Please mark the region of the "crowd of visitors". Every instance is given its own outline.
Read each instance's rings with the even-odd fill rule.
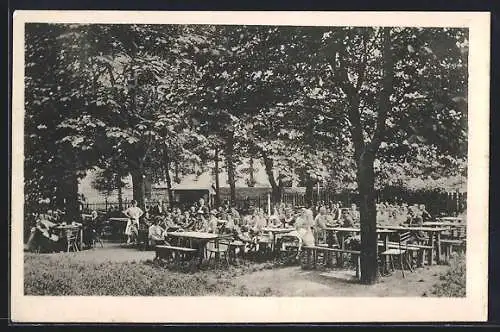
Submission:
[[[168,232],[177,231],[193,231],[228,234],[233,234],[234,238],[246,244],[248,249],[258,248],[259,244],[271,241],[272,233],[265,230],[269,228],[282,228],[290,230],[286,235],[297,240],[299,246],[316,244],[321,240],[326,240],[326,227],[359,227],[359,211],[355,203],[343,208],[341,202],[321,203],[310,208],[292,206],[288,204],[276,205],[270,214],[257,207],[251,208],[245,216],[227,202],[216,208],[210,208],[201,199],[184,210],[178,207],[165,207],[161,201],[142,209],[138,206],[136,201],[132,201],[129,207],[122,211],[112,208],[104,215],[100,215],[94,210],[85,221],[80,224],[83,228],[83,242],[89,247],[97,233],[101,233],[106,220],[113,217],[128,218],[124,232],[130,245],[145,241],[151,246],[165,242]],[[423,204],[417,205],[382,203],[377,203],[377,222],[381,225],[400,225],[421,226],[423,222],[432,218]],[[60,240],[58,233],[54,231],[55,227],[62,222],[64,214],[60,211],[48,211],[47,213],[37,215],[27,244],[28,248],[38,247],[39,242],[49,243],[53,248]],[[351,246],[359,245],[360,239],[353,233],[345,238]],[[338,245],[338,238],[328,239]],[[416,233],[417,238],[424,235]]]

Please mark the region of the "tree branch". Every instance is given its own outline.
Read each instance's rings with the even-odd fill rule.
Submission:
[[[394,64],[393,56],[391,48],[390,33],[390,28],[384,28],[383,33],[383,48],[382,52],[383,66],[382,88],[380,92],[379,103],[379,109],[375,131],[370,144],[370,150],[377,150],[386,133],[386,121],[388,113],[392,106],[390,99],[393,90]]]

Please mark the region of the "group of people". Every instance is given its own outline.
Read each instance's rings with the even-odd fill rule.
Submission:
[[[421,226],[425,221],[429,221],[433,218],[426,209],[425,204],[417,204],[409,205],[405,203],[398,204],[392,203],[382,202],[377,204],[377,221],[381,224],[389,224],[404,225]]]
[[[30,215],[30,230],[28,240],[24,248],[29,251],[51,251],[62,250],[65,244],[64,242],[65,238],[58,228],[59,225],[68,223],[65,213],[59,209],[54,210],[50,210]],[[81,226],[81,223],[75,222],[70,223],[76,226]]]
[[[183,211],[179,208],[165,207],[161,201],[142,210],[134,199],[124,211],[111,210],[106,217],[127,217],[128,221],[125,228],[128,243],[138,243],[145,240],[152,246],[161,243],[165,243],[168,232],[177,231],[193,231],[228,234],[233,234],[234,238],[247,244],[248,249],[257,248],[261,243],[273,241],[271,233],[265,228],[284,228],[290,230],[285,237],[294,238],[299,244],[299,249],[304,245],[313,245],[326,238],[325,228],[334,226],[341,227],[359,227],[359,211],[355,203],[348,208],[343,208],[341,203],[319,204],[310,208],[302,207],[295,207],[285,204],[275,206],[270,214],[259,208],[253,208],[245,216],[227,202],[218,208],[209,208],[201,198]],[[392,204],[383,202],[377,204],[377,223],[382,225],[391,224],[417,226],[421,226],[425,220],[431,218],[424,205]],[[28,247],[40,236],[54,242],[59,241],[57,233],[51,230],[60,222],[62,214],[60,211],[48,211],[47,213],[38,215],[29,240]],[[84,223],[84,243],[90,242],[96,232],[98,216],[97,211],[92,211],[91,218]],[[353,235],[345,237],[351,243],[359,242],[359,236]],[[337,238],[333,236],[326,240],[339,245]],[[147,234],[147,239],[140,239],[140,230]]]

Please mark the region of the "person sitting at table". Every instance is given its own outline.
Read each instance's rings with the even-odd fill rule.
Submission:
[[[60,247],[60,238],[55,229],[57,224],[50,221],[48,216],[41,214],[36,221],[34,226],[31,230],[30,236],[26,246],[29,251],[33,251],[40,250],[44,252],[48,252],[56,250]]]
[[[203,213],[199,212],[197,215],[195,223],[194,228],[195,231],[204,232],[208,232],[210,231],[210,227],[208,221],[203,215]]]
[[[351,203],[351,207],[349,211],[349,212],[354,223],[359,223],[360,219],[360,215],[356,205],[354,202],[352,205]]]
[[[160,223],[161,218],[157,217],[155,217],[151,226],[149,227],[148,232],[148,242],[150,247],[153,247],[159,244],[164,244],[165,242],[165,230],[159,225]]]
[[[185,211],[184,214],[181,219],[181,224],[183,229],[192,230],[194,229],[197,220],[195,216],[194,218],[189,211]]]
[[[409,210],[408,219],[407,224],[406,222],[405,226],[412,227],[422,227],[423,225],[423,219],[418,208],[419,207],[412,206]],[[424,232],[420,230],[412,231],[412,240],[410,241],[419,243],[427,240]]]
[[[326,239],[326,234],[325,230],[333,221],[331,215],[327,215],[327,210],[324,206],[319,209],[319,213],[314,220],[314,226],[315,242],[318,243],[320,239]],[[332,241],[336,242],[335,240]],[[333,243],[336,244],[338,243]]]
[[[219,228],[219,220],[216,216],[217,212],[215,210],[211,210],[209,214],[210,214],[208,221],[208,232],[213,233],[217,233]]]
[[[423,221],[424,222],[431,221],[433,219],[429,212],[426,209],[426,208],[425,204],[420,204],[419,207],[420,213],[422,217]]]
[[[341,215],[341,223],[342,227],[344,227],[349,228],[354,227],[354,221],[350,211],[343,209]]]
[[[123,214],[129,218],[126,226],[125,233],[127,236],[127,244],[133,243],[137,244],[138,242],[139,223],[139,219],[143,216],[144,212],[137,205],[137,200],[131,200],[131,206],[124,211],[123,210]]]
[[[84,221],[83,230],[83,243],[84,243],[86,247],[92,247],[93,243],[99,239],[100,226],[100,222],[97,211],[93,210],[91,213],[91,217],[85,222]]]
[[[233,219],[234,220],[236,221],[240,219],[240,215],[237,209],[233,206],[230,209],[230,213],[229,213]]]
[[[181,226],[177,224],[173,218],[171,213],[167,212],[165,216],[162,218],[162,222],[160,226],[166,230],[164,231],[171,231],[180,230],[181,228]]]
[[[296,259],[299,258],[302,251],[302,246],[314,246],[315,243],[313,231],[312,229],[314,225],[313,213],[311,209],[302,208],[299,215],[296,219],[294,225],[295,229],[284,236],[289,237],[295,237],[298,243],[298,247]]]
[[[269,224],[268,226],[273,228],[277,228],[281,226],[281,224],[279,216],[276,214],[274,214],[269,217]]]

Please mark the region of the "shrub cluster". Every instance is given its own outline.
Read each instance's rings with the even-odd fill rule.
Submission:
[[[432,291],[431,290],[432,295],[442,297],[466,297],[466,261],[464,255],[455,255],[450,261],[450,269],[444,275],[440,276],[440,282],[434,285]]]

